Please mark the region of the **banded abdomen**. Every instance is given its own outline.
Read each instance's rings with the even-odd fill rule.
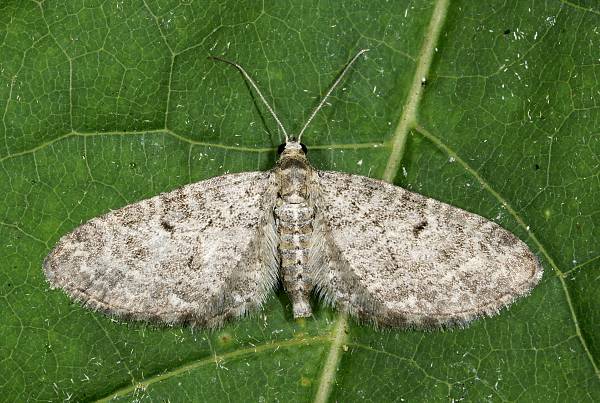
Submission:
[[[279,199],[275,212],[280,240],[278,249],[281,256],[281,277],[286,291],[291,299],[293,306],[294,317],[305,317],[312,315],[309,298],[313,285],[307,270],[310,242],[313,230],[314,209],[305,201],[292,203]]]

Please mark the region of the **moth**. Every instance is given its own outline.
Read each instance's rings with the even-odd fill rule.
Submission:
[[[312,316],[310,294],[315,294],[326,303],[359,319],[380,326],[428,328],[464,324],[482,315],[492,315],[532,289],[542,277],[542,269],[536,257],[521,240],[495,223],[477,215],[376,179],[339,172],[319,171],[310,166],[301,136],[352,65],[368,49],[363,49],[349,61],[310,116],[297,137],[290,137],[273,110],[252,79],[239,64],[218,58],[239,70],[272,115],[286,140],[278,149],[279,158],[271,171],[229,174],[202,181],[134,203],[92,219],[61,238],[44,262],[44,272],[51,286],[61,288],[71,297],[89,307],[121,318],[150,321],[168,324],[185,323],[203,327],[216,327],[228,320],[258,310],[272,290],[281,283],[289,296],[295,318]]]

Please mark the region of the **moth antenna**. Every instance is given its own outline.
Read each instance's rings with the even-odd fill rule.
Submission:
[[[274,111],[268,103],[256,84],[242,66],[237,63],[220,57],[214,56],[209,56],[208,58],[226,63],[232,65],[240,71],[244,77],[251,85],[272,116],[275,120],[278,126],[282,131],[285,137],[286,144],[288,142],[289,138],[286,130],[283,125]]]
[[[298,142],[300,142],[302,135],[306,129],[323,106],[331,94],[341,81],[347,72],[354,63],[362,54],[366,53],[370,49],[362,49],[348,62],[336,80],[329,89],[318,105],[313,111],[301,130],[298,136]]]

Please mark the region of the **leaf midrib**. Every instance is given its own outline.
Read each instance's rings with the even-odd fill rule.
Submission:
[[[416,62],[416,66],[411,85],[404,107],[391,141],[392,148],[382,179],[387,182],[392,183],[399,170],[399,166],[404,154],[406,140],[409,132],[417,123],[417,111],[423,93],[422,86],[422,79],[428,75],[435,50],[435,46],[444,23],[449,5],[449,0],[438,0],[433,9],[431,19],[425,34],[423,43]],[[347,340],[347,335],[344,329],[347,322],[347,314],[340,314],[333,329],[335,334],[327,357],[314,401],[316,403],[325,403],[331,394],[337,367],[339,366],[343,346]]]

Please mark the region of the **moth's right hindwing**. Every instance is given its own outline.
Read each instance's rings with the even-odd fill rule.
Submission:
[[[63,237],[44,261],[44,270],[49,282],[55,287],[63,288],[70,296],[91,307],[120,317],[169,323],[186,322],[203,326],[218,326],[227,318],[241,315],[259,307],[276,282],[277,268],[275,230],[270,206],[266,205],[274,200],[274,189],[269,172],[251,172],[223,176],[200,182],[132,204],[89,221]]]
[[[361,318],[385,326],[418,327],[428,328],[446,325],[463,324],[481,315],[492,315],[532,289],[541,278],[542,270],[538,260],[523,242],[506,230],[483,217],[383,182],[365,177],[335,172],[317,172],[315,190],[318,195],[316,228],[321,228],[325,267],[311,266],[315,273],[318,288],[327,300]]]

